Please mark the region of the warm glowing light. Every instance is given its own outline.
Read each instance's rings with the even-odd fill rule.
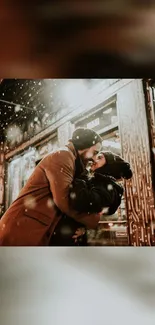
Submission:
[[[111,227],[113,226],[113,223],[111,223],[107,224]]]
[[[88,90],[83,80],[69,79],[71,80],[66,80],[66,84],[64,86],[63,84],[62,92],[62,96],[68,105],[71,106],[76,107],[83,103],[83,101],[85,101],[87,97],[87,92]]]
[[[17,126],[16,125],[9,127],[7,130],[6,135],[7,139],[13,141],[20,137],[21,135],[22,137],[22,132],[20,128]]]

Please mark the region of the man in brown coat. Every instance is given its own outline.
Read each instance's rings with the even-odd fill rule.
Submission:
[[[85,165],[90,159],[96,161],[97,159],[97,155],[101,149],[102,143],[102,139],[97,133],[92,130],[82,128],[74,131],[72,138],[65,147],[49,154],[38,164],[33,173],[20,193],[17,199],[13,202],[0,221],[0,246],[48,246],[52,235],[57,224],[61,218],[62,214],[66,214],[90,229],[95,229],[98,225],[100,218],[99,214],[80,214],[71,209],[69,202],[69,192],[74,176],[83,171]]]

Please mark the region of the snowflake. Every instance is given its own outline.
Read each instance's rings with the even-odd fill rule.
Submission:
[[[108,184],[107,188],[109,191],[113,190],[113,186],[110,184]]]
[[[15,108],[15,112],[17,112],[21,110],[21,106],[20,105],[16,105]]]
[[[24,203],[24,205],[27,209],[28,207],[32,209],[36,207],[36,201],[34,197],[32,196],[27,196],[29,197],[25,198]]]
[[[75,137],[78,139],[79,139],[79,136]]]
[[[70,193],[70,198],[74,200],[76,198],[76,194],[73,192]]]
[[[52,208],[54,204],[53,200],[52,199],[48,199],[47,202],[47,206],[48,208]]]

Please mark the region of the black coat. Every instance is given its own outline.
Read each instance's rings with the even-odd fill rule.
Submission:
[[[86,232],[83,236],[79,237],[77,243],[75,243],[75,239],[72,238],[78,228],[84,228],[84,226],[73,219],[67,216],[63,216],[56,227],[53,235],[50,242],[50,246],[87,246],[87,236]]]

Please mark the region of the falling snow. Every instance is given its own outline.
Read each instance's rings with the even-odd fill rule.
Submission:
[[[113,190],[113,186],[110,184],[108,184],[107,188],[109,191]]]
[[[2,230],[4,230],[6,226],[3,222]]]
[[[32,196],[27,196],[29,197],[25,198],[24,202],[24,206],[27,208],[34,209],[36,206],[36,199]]]
[[[48,199],[47,202],[47,206],[48,208],[52,208],[54,204],[53,200],[52,199]]]
[[[74,200],[76,197],[76,193],[72,192],[70,194],[70,198]]]

